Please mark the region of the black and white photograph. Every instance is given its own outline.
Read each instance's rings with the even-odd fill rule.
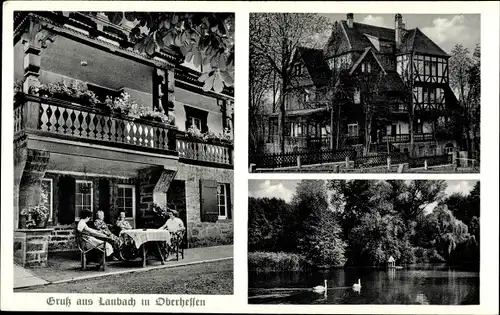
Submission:
[[[480,182],[475,180],[249,180],[248,219],[248,300],[249,304],[351,304],[478,305],[480,300],[479,284],[480,240]]]
[[[121,12],[16,11],[13,16],[14,30],[14,209],[14,292],[182,294],[233,295],[233,227],[234,51],[235,13],[187,12]]]
[[[478,173],[480,163],[480,131],[481,67],[480,14],[374,14],[348,13],[344,14],[284,13],[250,13],[249,29],[249,172],[392,173]]]

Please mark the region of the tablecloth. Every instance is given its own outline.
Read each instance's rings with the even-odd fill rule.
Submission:
[[[149,229],[145,230],[141,229],[132,229],[130,230],[122,230],[120,233],[120,237],[123,237],[123,235],[127,235],[131,237],[134,241],[136,248],[139,249],[141,245],[147,242],[154,241],[158,241],[167,242],[169,245],[171,239],[170,232],[167,230]]]

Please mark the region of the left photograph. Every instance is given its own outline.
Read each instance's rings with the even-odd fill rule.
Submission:
[[[235,13],[155,12],[103,12],[19,11],[14,13],[14,223],[14,292],[181,294],[233,295],[233,213],[234,65]]]

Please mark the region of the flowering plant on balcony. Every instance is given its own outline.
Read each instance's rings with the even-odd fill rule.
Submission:
[[[186,133],[189,137],[197,139],[206,142],[213,141],[232,142],[229,129],[225,128],[223,133],[216,134],[211,131],[208,131],[204,133],[199,130],[196,126],[190,126],[186,132]]]
[[[71,101],[75,100],[84,104],[93,107],[100,102],[95,93],[89,90],[86,84],[80,81],[73,80],[70,86],[66,85],[66,83],[62,81],[55,83],[39,84],[30,88],[29,93],[37,95],[44,97],[51,97]],[[22,85],[21,88],[22,91]]]
[[[135,101],[130,99],[130,94],[126,92],[122,92],[120,96],[113,98],[109,96],[106,97],[105,104],[116,114],[120,114],[127,115],[134,118],[138,118],[162,122],[168,124],[173,124],[173,120],[167,115],[164,112],[161,108],[157,110],[152,109],[151,106],[147,106]]]

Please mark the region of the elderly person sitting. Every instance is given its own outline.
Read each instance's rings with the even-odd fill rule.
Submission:
[[[132,227],[125,219],[126,215],[125,212],[120,212],[119,216],[116,222],[116,226],[120,228],[122,230],[127,230],[132,229]]]
[[[82,238],[87,242],[95,246],[98,246],[106,242],[105,248],[106,256],[111,256],[115,259],[117,258],[113,256],[114,250],[112,245],[113,241],[109,236],[98,230],[90,228],[87,224],[92,217],[92,212],[87,209],[83,209],[80,215],[80,219],[77,225],[77,230],[82,234]]]
[[[104,218],[104,212],[101,210],[99,210],[96,215],[96,219],[94,221],[94,225],[96,229],[103,233],[107,236],[112,239],[112,243],[115,248],[119,248],[120,247],[122,242],[120,238],[113,234],[110,230],[108,224],[105,223]]]

